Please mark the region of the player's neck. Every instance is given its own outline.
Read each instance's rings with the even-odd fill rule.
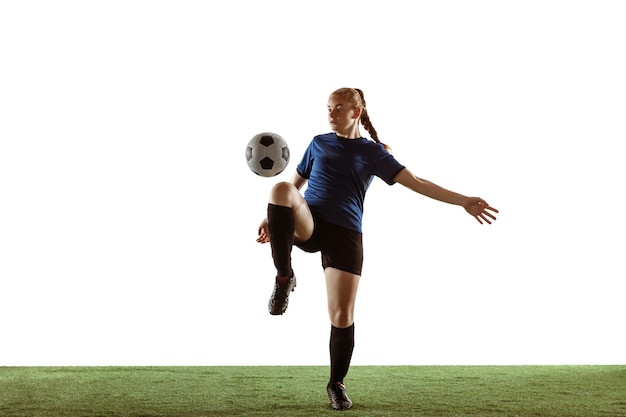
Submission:
[[[343,132],[335,131],[338,137],[344,138],[347,139],[357,139],[361,138],[361,135],[358,127],[354,127],[356,128],[353,128],[348,131]]]

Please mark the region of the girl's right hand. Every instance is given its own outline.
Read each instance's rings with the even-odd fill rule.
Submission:
[[[258,228],[258,236],[256,240],[257,242],[262,243],[268,243],[269,241],[268,225],[268,221],[266,217],[261,223]]]

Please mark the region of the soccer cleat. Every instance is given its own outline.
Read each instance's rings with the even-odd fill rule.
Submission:
[[[346,410],[352,408],[352,401],[348,398],[344,384],[340,382],[329,382],[327,386],[327,392],[331,403],[331,407],[336,410]]]
[[[270,315],[280,315],[284,314],[287,308],[290,294],[296,286],[296,277],[292,276],[287,282],[284,287],[279,283],[278,277],[277,277],[272,295],[269,301],[268,307]]]

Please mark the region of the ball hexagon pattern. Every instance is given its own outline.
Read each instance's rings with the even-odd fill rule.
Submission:
[[[263,177],[272,177],[278,175],[287,167],[290,156],[288,146],[286,142],[280,135],[270,132],[264,132],[256,135],[249,141],[246,150],[246,160],[250,169],[256,174]]]

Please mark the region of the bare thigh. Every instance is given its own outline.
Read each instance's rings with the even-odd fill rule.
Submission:
[[[330,267],[326,267],[325,273],[327,292],[328,309],[329,315],[332,325],[338,328],[345,328],[351,326],[354,322],[354,313],[357,291],[361,276]]]

